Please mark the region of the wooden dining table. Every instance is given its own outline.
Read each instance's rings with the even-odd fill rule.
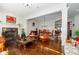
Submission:
[[[20,40],[22,41],[17,41],[22,44],[26,44],[30,42],[33,42],[35,40],[25,40],[27,41]]]
[[[22,45],[25,50],[26,45],[29,43],[35,42],[33,41],[36,39],[31,39],[33,40],[27,40],[25,41],[21,40],[17,40],[17,43],[21,44],[19,45],[21,46]]]

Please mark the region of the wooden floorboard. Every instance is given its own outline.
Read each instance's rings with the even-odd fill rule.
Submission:
[[[33,43],[31,48],[27,48],[27,46],[24,50],[24,48],[19,49],[21,48],[15,48],[11,47],[11,49],[9,49],[10,54],[13,55],[63,55],[63,51],[61,45],[61,43],[60,42],[56,42],[52,40],[50,40],[50,41],[42,43],[41,42],[37,42],[37,44]]]

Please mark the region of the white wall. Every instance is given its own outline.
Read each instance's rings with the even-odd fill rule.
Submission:
[[[27,23],[27,36],[29,34],[31,30],[34,30],[39,27],[38,22],[38,20],[34,19],[30,20],[28,20]],[[35,26],[32,26],[33,21],[35,24]]]
[[[74,26],[72,30],[72,33],[74,37],[74,35],[76,30],[78,30],[79,32],[79,14],[77,14],[73,17],[72,18]]]
[[[73,21],[71,22],[75,25],[72,27],[72,36],[74,36],[76,30],[79,30],[79,14],[76,14],[75,16],[68,18],[68,21]]]
[[[24,18],[17,16],[11,13],[7,12],[3,13],[5,12],[0,11],[0,21],[1,19],[2,23],[0,23],[0,36],[2,33],[2,27],[17,28],[18,28],[18,34],[22,35],[21,34],[22,27],[23,29],[24,27],[26,34],[27,32],[26,26],[27,28],[26,24],[26,20],[24,20]],[[6,17],[7,15],[11,16],[16,17],[16,24],[6,23]],[[19,27],[19,24],[21,24],[21,27]]]
[[[6,17],[7,15],[15,17],[16,16],[10,13],[6,13],[0,12],[0,19],[2,22],[0,24],[1,24],[0,29],[0,36],[2,32],[2,27],[19,27],[15,24],[12,24],[6,23]],[[18,20],[15,22],[18,23]]]
[[[79,14],[77,14],[74,19],[74,24],[75,24],[74,28],[75,30],[79,30]]]
[[[29,20],[28,21],[28,34],[31,30],[35,30],[36,28],[41,29],[48,29],[51,33],[52,31],[55,27],[55,21],[62,19],[61,18],[61,13],[58,14],[48,15],[44,16],[46,17],[43,16],[39,17]],[[35,27],[32,26],[32,23],[35,22]]]

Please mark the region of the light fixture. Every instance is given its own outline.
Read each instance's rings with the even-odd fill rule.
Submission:
[[[25,8],[29,7],[29,9],[32,5],[33,4],[27,3],[28,4],[24,3],[23,4]]]
[[[32,6],[32,4],[27,4],[27,6]]]
[[[23,3],[23,6],[26,8],[33,8],[31,7],[36,8],[40,8],[40,6],[36,4],[35,6],[35,4],[27,3]]]

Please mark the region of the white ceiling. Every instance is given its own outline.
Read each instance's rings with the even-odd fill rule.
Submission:
[[[6,12],[7,12],[11,13],[20,17],[25,17],[26,19],[26,16],[30,15],[36,12],[39,12],[48,8],[49,7],[54,7],[62,3],[33,3],[31,7],[29,8],[28,6],[24,7],[26,6],[24,5],[28,3],[0,3],[0,12],[3,12],[1,11]],[[79,3],[68,3],[69,10],[68,11],[68,17],[74,16],[75,14],[79,13]]]
[[[34,18],[33,17],[34,21],[36,18],[36,20],[45,19],[52,20],[50,19],[54,20],[61,19],[62,18],[62,14],[61,11],[57,11],[59,12],[56,12],[46,15]],[[31,18],[30,20],[32,20]]]
[[[52,7],[58,5],[60,3],[39,3],[31,4],[33,5],[29,8],[28,6],[25,7],[26,4],[24,3],[0,3],[0,11],[12,13],[21,17],[26,17],[26,16],[31,14],[35,12],[38,12],[47,8],[47,7],[51,7],[52,5]]]
[[[79,14],[79,3],[68,3],[68,9],[69,7],[68,12],[68,17],[72,17],[77,14]]]

